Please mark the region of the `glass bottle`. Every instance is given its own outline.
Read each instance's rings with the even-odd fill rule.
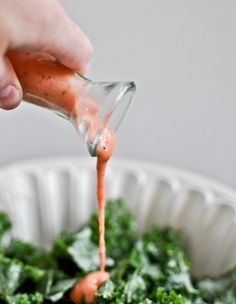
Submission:
[[[130,106],[133,93],[135,92],[135,86],[134,82],[127,81],[123,82],[93,82],[71,71],[47,55],[41,54],[34,54],[24,51],[15,51],[8,54],[23,88],[23,96],[24,100],[48,109],[52,110],[59,115],[71,121],[77,131],[85,143],[91,156],[96,156],[97,148],[97,144],[104,128],[107,124],[115,132]]]

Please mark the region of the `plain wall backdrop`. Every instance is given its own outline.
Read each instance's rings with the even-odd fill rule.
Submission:
[[[88,0],[65,0],[61,2],[69,15],[89,36],[94,46],[94,54],[90,70],[87,76],[95,80],[134,80],[137,85],[137,91],[131,108],[117,134],[118,140],[116,156],[138,158],[163,162],[201,173],[231,185],[236,186],[236,65],[236,2],[217,0],[182,0],[176,1],[162,0],[121,0],[117,1],[105,0],[96,1]],[[14,111],[0,111],[0,163],[4,164],[13,161],[35,157],[71,154],[86,155],[87,151],[71,125],[66,121],[47,111],[27,104],[23,104]]]

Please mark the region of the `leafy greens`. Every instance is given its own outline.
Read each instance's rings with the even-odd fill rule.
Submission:
[[[110,274],[110,279],[100,286],[97,293],[95,304],[124,304],[128,303],[137,304],[207,304],[211,303],[220,304],[231,304],[236,303],[236,274],[234,270],[227,274],[214,280],[205,278],[194,282],[190,276],[189,262],[183,251],[178,232],[165,228],[152,227],[140,237],[137,233],[137,225],[133,217],[122,200],[108,202],[106,209],[106,220],[107,270]],[[68,293],[77,281],[89,273],[99,268],[98,251],[98,220],[97,215],[92,215],[87,225],[81,228],[78,232],[72,233],[63,232],[57,236],[50,251],[44,249],[14,238],[9,243],[4,242],[4,235],[10,231],[11,224],[6,214],[0,212],[0,303],[18,304],[65,303],[70,304]]]

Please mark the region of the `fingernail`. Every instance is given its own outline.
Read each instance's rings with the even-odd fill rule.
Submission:
[[[0,90],[0,108],[7,109],[12,109],[16,107],[20,102],[22,97],[21,95],[21,91],[14,86],[12,85],[8,85],[8,86]]]

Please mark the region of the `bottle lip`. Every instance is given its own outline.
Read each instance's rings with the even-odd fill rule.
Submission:
[[[87,147],[89,152],[92,157],[96,157],[97,155],[97,145],[104,129],[107,124],[114,131],[116,131],[124,118],[127,112],[130,107],[132,99],[132,97],[136,90],[136,87],[135,82],[131,81],[124,81],[120,82],[117,82],[113,83],[115,88],[115,86],[119,86],[120,88],[119,94],[117,95],[116,99],[108,113],[107,112],[105,116],[103,119],[98,131],[91,142],[87,141]]]

